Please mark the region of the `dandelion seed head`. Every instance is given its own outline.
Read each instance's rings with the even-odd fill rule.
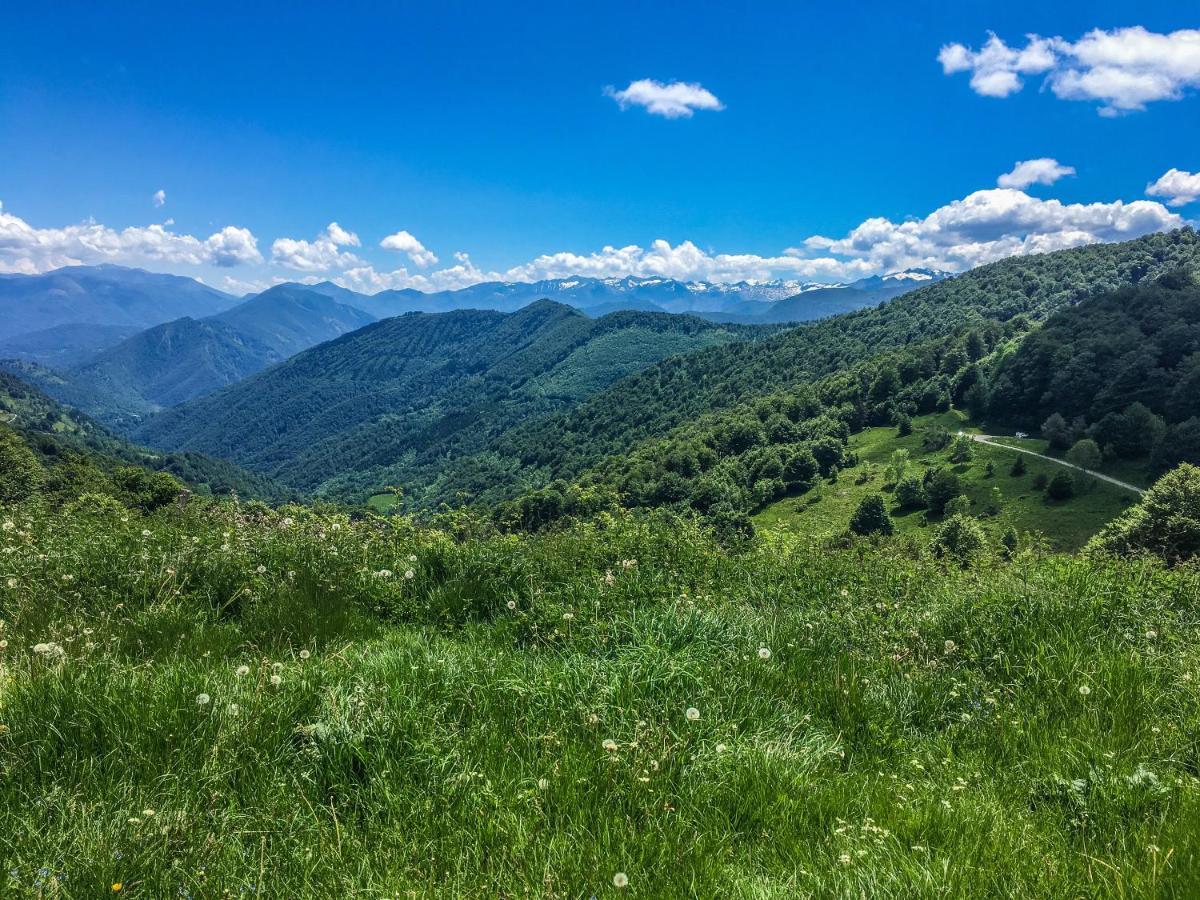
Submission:
[[[510,600],[506,602],[506,606],[510,611],[516,609],[517,605],[514,600]]]
[[[281,685],[282,679],[280,675],[276,674],[271,674],[269,681],[271,685],[277,687]]]
[[[602,748],[609,752],[614,752],[618,750],[618,745],[616,741],[610,738],[608,739],[604,739],[602,743]]]
[[[197,705],[202,706],[206,705],[210,702],[211,698],[208,693],[199,693],[196,697],[195,701]]]
[[[758,649],[757,653],[759,658],[764,661],[770,659],[772,652],[767,646],[763,646]]]
[[[311,656],[310,651],[306,649],[300,650],[298,655],[301,660],[306,660]]]
[[[701,715],[699,709],[695,707],[688,707],[685,712],[686,718],[690,721],[695,721],[699,720]]]
[[[1079,686],[1078,691],[1083,696],[1087,696],[1091,693],[1091,689],[1088,685],[1084,684]]]
[[[239,677],[243,677],[249,674],[250,668],[246,665],[239,665],[236,670],[236,675]]]
[[[410,580],[415,577],[415,572],[410,568],[405,571],[404,575],[405,579]]]
[[[628,886],[629,880],[627,875],[623,872],[616,872],[613,877],[613,886],[619,889],[622,889]]]

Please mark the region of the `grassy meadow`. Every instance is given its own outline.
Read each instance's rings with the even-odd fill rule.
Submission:
[[[922,448],[923,429],[939,426],[952,431],[980,431],[968,425],[965,414],[954,411],[913,419],[913,433],[902,437],[893,426],[866,428],[850,437],[850,449],[859,457],[859,464],[840,473],[836,484],[824,480],[804,495],[780,500],[763,509],[753,520],[756,527],[828,537],[845,531],[846,523],[863,497],[883,491],[898,532],[925,540],[939,520],[930,521],[924,509],[897,509],[890,497],[891,486],[886,470],[893,453],[900,448],[910,453],[909,472],[922,472],[931,466],[947,466],[958,475],[975,514],[985,513],[993,502],[993,488],[1000,490],[1000,511],[981,520],[997,535],[1010,526],[1055,550],[1074,551],[1139,498],[1133,492],[1095,480],[1067,501],[1050,501],[1033,483],[1040,473],[1048,480],[1065,469],[1055,463],[1023,454],[1026,472],[1018,477],[1010,474],[1017,453],[977,442],[970,462],[952,463],[949,448],[930,451]],[[1147,483],[1144,466],[1112,460],[1101,471],[1139,486]],[[1047,455],[1045,440],[1005,438],[1005,442]]]
[[[195,503],[145,517],[96,500],[53,513],[36,504],[0,510],[0,832],[6,897],[942,897],[1193,897],[1200,893],[1200,702],[1196,576],[1143,563],[1102,564],[1032,551],[965,571],[932,561],[909,539],[844,548],[780,533],[728,552],[688,525],[654,517],[618,517],[546,536],[471,535],[467,522],[432,531],[400,518],[355,520],[320,511]]]

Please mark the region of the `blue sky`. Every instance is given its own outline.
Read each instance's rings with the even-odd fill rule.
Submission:
[[[997,255],[1169,227],[1194,215],[1192,188],[1200,189],[1200,32],[1200,11],[1184,3],[693,3],[649,4],[246,4],[254,9],[172,4],[43,4],[6,17],[0,84],[0,270],[35,271],[68,261],[111,261],[199,275],[217,287],[260,286],[274,279],[331,277],[358,287],[449,285],[492,275],[528,278],[578,269],[716,277],[779,275],[837,281],[893,264],[937,263],[956,269]],[[989,189],[1019,161],[1051,158],[1076,173],[1017,189],[1032,202],[993,192],[952,217],[961,233],[948,248],[925,240],[939,219],[906,235],[896,230]],[[612,95],[644,80],[701,86],[722,107],[669,118]],[[404,230],[425,250],[410,254],[378,246],[385,237]],[[881,238],[853,231],[878,217],[894,227]],[[1009,54],[975,57],[993,31]],[[1146,187],[1172,169],[1178,172],[1150,199]],[[1063,38],[1060,45],[1031,44],[1028,34]],[[1115,201],[1148,203],[1147,208],[1112,210]],[[787,259],[829,259],[822,265],[787,264]],[[964,245],[996,244],[976,257]],[[943,47],[964,46],[939,62]]]

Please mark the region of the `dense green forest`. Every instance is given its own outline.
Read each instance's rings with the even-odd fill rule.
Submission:
[[[1152,456],[1156,470],[1162,471],[1182,461],[1200,462],[1200,289],[1192,273],[1180,272],[1141,286],[1119,290],[1057,315],[982,371],[969,399],[979,413],[1044,431],[1062,450],[1084,437],[1095,440],[1107,455],[1130,459]]]
[[[619,378],[667,356],[692,349],[769,335],[775,329],[710,323],[699,319],[656,313],[619,312],[593,320],[562,304],[543,301],[510,314],[472,309],[439,315],[413,314],[388,319],[307,351],[270,370],[216,394],[154,417],[134,434],[152,446],[197,449],[228,458],[306,490],[362,498],[388,484],[401,484],[415,493],[454,458],[481,450],[492,436],[529,419],[569,408]]]
[[[724,347],[669,359],[625,379],[569,413],[537,421],[503,436],[490,448],[499,458],[519,460],[522,467],[538,469],[546,479],[575,476],[605,457],[623,453],[639,441],[660,436],[674,426],[719,409],[852,367],[882,352],[973,328],[982,329],[1006,324],[1021,329],[1067,307],[1178,268],[1200,264],[1200,235],[1187,228],[1119,244],[1097,245],[1035,256],[1009,258],[909,293],[879,307],[800,326],[762,342]]]
[[[8,373],[0,373],[0,481],[9,486],[0,488],[0,499],[17,500],[37,493],[61,504],[85,494],[116,496],[130,502],[131,492],[149,491],[154,499],[143,501],[155,505],[174,501],[184,486],[200,494],[223,495],[233,494],[277,503],[300,498],[300,492],[223,460],[192,452],[164,453],[147,450],[119,438],[83,414],[66,407]]]
[[[398,317],[315,348],[287,363],[213,395],[155,416],[133,434],[152,446],[196,449],[232,460],[307,491],[355,503],[398,486],[408,507],[431,510],[444,503],[494,505],[559,483],[619,480],[617,491],[640,502],[682,502],[693,490],[647,480],[644,443],[667,439],[673,429],[701,430],[724,411],[770,419],[771,411],[737,412],[756,403],[791,405],[783,394],[804,385],[815,390],[820,413],[841,422],[841,430],[892,419],[902,407],[915,413],[967,402],[966,393],[979,377],[979,359],[1060,311],[1200,260],[1200,240],[1191,228],[1126,242],[1009,259],[912,291],[884,305],[775,333],[645,313],[619,313],[593,321],[564,306],[542,302],[510,315],[481,311]],[[762,498],[797,489],[803,479],[780,476],[790,450],[780,449],[778,458],[724,462],[717,486],[707,472],[702,506],[751,512]],[[904,371],[898,383],[864,384],[878,366]],[[632,453],[642,459],[618,480],[587,473],[593,469],[619,470]],[[768,443],[782,448],[807,441],[776,430]],[[859,400],[854,391],[871,389],[875,399]],[[979,405],[982,386],[970,398]]]
[[[1115,457],[1159,473],[1181,462],[1200,463],[1200,419],[1196,418],[1197,351],[1200,347],[1200,290],[1190,272],[1180,268],[1067,308],[1037,326],[1026,315],[969,326],[945,337],[913,342],[789,391],[781,391],[709,413],[621,454],[609,455],[572,482],[563,479],[495,506],[497,519],[520,527],[539,527],[565,516],[587,515],[596,508],[664,506],[696,512],[727,533],[747,532],[751,515],[785,496],[801,494],[858,461],[846,440],[866,426],[890,425],[903,435],[913,418],[959,407],[980,422],[1043,423],[1051,450],[1085,455],[1094,441],[1093,469]],[[941,489],[948,500],[967,492],[961,480],[949,474],[949,458]],[[943,429],[923,438],[937,451],[950,446],[953,437]],[[942,474],[930,471],[923,492]],[[940,517],[944,501],[932,511]]]

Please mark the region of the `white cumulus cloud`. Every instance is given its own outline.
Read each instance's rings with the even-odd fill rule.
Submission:
[[[1193,202],[1200,198],[1200,172],[1192,173],[1172,168],[1158,179],[1147,186],[1146,191],[1147,196],[1164,197],[1170,206],[1182,206]]]
[[[1067,204],[1055,199],[1043,200],[1014,189],[1000,188],[978,191],[939,208],[922,218],[897,223],[885,218],[870,218],[841,238],[811,237],[794,253],[820,252],[869,262],[874,272],[924,266],[960,271],[1010,256],[1056,250],[1099,242],[1123,240],[1184,225],[1183,219],[1157,202],[1141,200]]]
[[[380,243],[380,247],[400,252],[405,253],[414,264],[423,267],[427,267],[438,263],[438,257],[430,251],[414,236],[405,230],[401,230],[384,238]]]
[[[1189,89],[1200,87],[1200,29],[1182,29],[1164,35],[1136,26],[1109,30],[1095,29],[1073,42],[1060,37],[1045,38],[1034,34],[1027,35],[1025,47],[1010,46],[993,33],[978,51],[959,42],[943,46],[937,58],[947,75],[970,71],[972,90],[983,96],[1006,97],[1023,89],[1023,76],[1045,74],[1045,84],[1061,100],[1099,101],[1101,114],[1110,116],[1144,109],[1149,102],[1181,99]]]
[[[632,105],[644,107],[649,113],[669,118],[688,118],[693,116],[695,110],[706,110],[719,111],[725,108],[715,95],[698,83],[675,82],[665,83],[650,79],[633,80],[626,89],[618,90],[610,86],[605,88],[605,95],[612,97],[624,110]]]
[[[1017,163],[1011,171],[1000,176],[997,180],[997,185],[1002,188],[1011,188],[1022,190],[1034,184],[1050,185],[1064,177],[1076,174],[1074,167],[1063,165],[1053,158],[1038,158]]]
[[[59,228],[37,228],[17,216],[5,211],[0,203],[0,271],[34,274],[65,266],[105,263],[140,264],[161,263],[228,267],[262,262],[256,238],[248,229],[228,225],[205,239],[173,232],[165,225],[135,226],[119,230],[91,221]]]
[[[285,267],[300,271],[314,272],[348,268],[362,264],[361,260],[352,253],[339,249],[346,246],[359,247],[361,243],[357,235],[344,229],[337,222],[332,222],[312,241],[289,238],[277,238],[272,245],[272,261]]]
[[[383,273],[366,264],[343,271],[334,281],[346,287],[369,293],[387,289],[449,290],[487,281],[529,282],[574,276],[613,278],[629,276],[670,278],[685,281],[734,282],[792,278],[822,281],[846,281],[920,266],[957,272],[1015,255],[1047,252],[1101,242],[1123,240],[1184,225],[1183,219],[1158,202],[1145,200],[1066,204],[1059,200],[1036,198],[1012,187],[978,191],[933,210],[923,217],[896,222],[882,216],[867,219],[842,237],[812,236],[776,255],[714,252],[686,239],[675,244],[661,238],[647,245],[606,246],[591,252],[558,251],[500,271],[480,270],[465,253],[455,253],[457,265],[425,274],[415,274],[402,267]]]
[[[162,207],[166,201],[166,193],[164,189],[158,189],[153,195],[152,199],[153,205],[157,208]]]

